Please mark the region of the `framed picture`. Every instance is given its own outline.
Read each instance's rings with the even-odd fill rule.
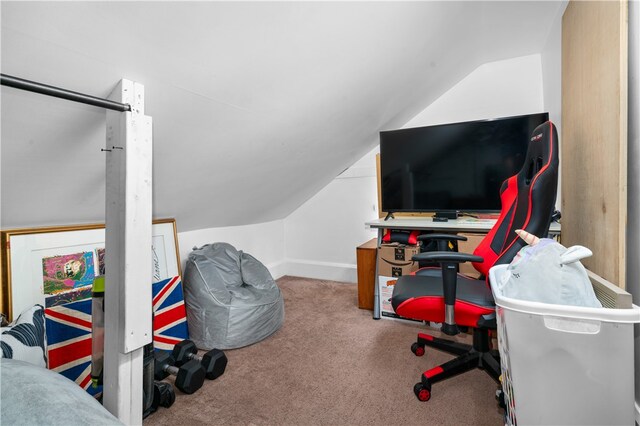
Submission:
[[[104,274],[105,230],[104,224],[92,224],[90,225],[19,229],[0,231],[2,254],[0,273],[3,282],[0,288],[0,310],[10,319],[30,306],[40,304],[46,308],[90,297],[91,293],[91,285],[95,276]],[[176,224],[174,219],[153,220],[152,235],[152,262],[150,266],[154,283],[181,274]]]

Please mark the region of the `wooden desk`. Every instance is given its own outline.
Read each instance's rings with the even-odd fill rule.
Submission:
[[[469,218],[451,219],[446,222],[435,222],[430,218],[398,218],[386,220],[379,219],[364,223],[366,226],[379,230],[379,232],[385,229],[399,229],[422,230],[450,232],[486,233],[496,224],[496,219],[481,219]],[[560,234],[561,228],[559,223],[553,222],[550,228],[549,234],[553,236]]]
[[[385,220],[379,219],[364,223],[367,226],[374,229],[378,229],[377,248],[382,243],[382,239],[385,229],[402,229],[432,231],[436,231],[448,233],[470,233],[487,234],[496,223],[496,219],[481,219],[469,218],[451,219],[446,222],[435,222],[430,218],[403,217]],[[379,286],[377,282],[378,272],[378,265],[376,264],[375,274],[373,316],[374,319],[380,319]],[[553,222],[550,227],[549,236],[558,236],[561,232],[561,227],[559,223]]]

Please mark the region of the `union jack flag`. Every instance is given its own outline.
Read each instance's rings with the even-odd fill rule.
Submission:
[[[91,351],[92,347],[91,336],[92,325],[91,320],[91,298],[45,309],[47,344],[48,368],[59,373],[72,380],[93,395],[99,394],[102,390],[101,386],[96,389],[91,386]],[[188,338],[188,333],[185,308],[180,277],[176,276],[153,284],[152,288],[154,317],[154,345],[156,349],[171,350],[176,343]]]
[[[154,335],[154,346],[156,350],[172,350],[174,345],[188,338],[188,332],[182,287],[180,277],[176,276],[153,284],[153,303],[154,319],[153,323]]]
[[[93,395],[100,393],[102,387],[96,388],[91,387],[91,359],[92,345],[91,332],[92,328],[91,317],[91,299],[85,299],[45,309],[48,368],[59,373],[72,380]]]

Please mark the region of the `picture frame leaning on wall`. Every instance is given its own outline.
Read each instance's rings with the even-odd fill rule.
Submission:
[[[46,308],[90,296],[90,286],[94,277],[104,272],[105,224],[86,224],[80,225],[14,229],[0,231],[0,277],[2,281],[0,288],[0,311],[10,320],[27,308],[39,303]],[[175,219],[160,219],[153,221],[152,234],[152,273],[154,282],[181,274],[176,224]]]

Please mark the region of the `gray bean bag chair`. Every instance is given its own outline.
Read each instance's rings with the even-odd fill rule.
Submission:
[[[232,245],[225,243],[215,243],[196,248],[189,254],[186,266],[183,283],[190,339],[201,349],[230,349],[250,345],[267,337],[279,329],[284,320],[284,305],[281,293],[267,268],[252,256],[237,250]]]

